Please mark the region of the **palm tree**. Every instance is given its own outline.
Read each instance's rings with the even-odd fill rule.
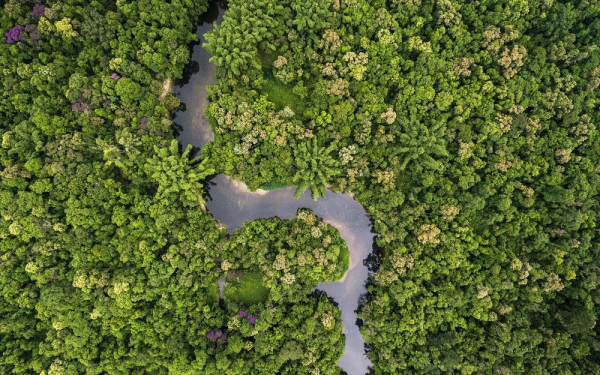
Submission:
[[[152,181],[157,184],[157,192],[155,196],[158,199],[164,199],[168,201],[176,198],[186,206],[193,207],[206,203],[202,197],[203,189],[202,181],[215,172],[207,163],[209,159],[204,159],[198,164],[197,159],[190,161],[188,156],[191,149],[189,145],[181,156],[179,153],[177,140],[172,140],[169,148],[162,148],[154,147],[155,153],[153,157],[147,160],[145,168]]]
[[[405,118],[400,120],[397,125],[393,128],[392,133],[396,135],[400,147],[393,151],[392,155],[402,155],[403,161],[399,170],[405,170],[408,164],[414,161],[433,169],[437,169],[439,164],[431,155],[442,157],[450,155],[446,149],[446,144],[445,127],[442,122],[432,122],[427,126],[421,123],[418,119],[412,117],[409,119]]]
[[[302,143],[294,150],[295,164],[297,171],[293,178],[293,183],[299,185],[295,193],[295,197],[299,198],[303,192],[310,188],[314,200],[326,196],[325,190],[328,182],[331,178],[341,173],[337,168],[339,164],[337,160],[334,160],[330,154],[334,146],[333,144],[327,148],[319,147],[316,137],[312,137],[312,142],[308,141]]]

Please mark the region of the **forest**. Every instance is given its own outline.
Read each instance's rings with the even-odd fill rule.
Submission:
[[[600,372],[599,306],[600,260],[599,236],[600,140],[595,124],[600,122],[600,1],[596,0],[229,0],[223,21],[207,34],[205,46],[217,68],[217,84],[208,90],[212,103],[205,111],[216,137],[197,154],[176,142],[170,114],[182,105],[164,83],[181,78],[195,41],[194,23],[208,8],[207,0],[8,0],[0,3],[0,216],[0,374],[337,374],[345,340],[338,307],[326,294],[314,290],[316,283],[340,279],[348,266],[348,249],[337,230],[307,210],[299,210],[296,220],[263,219],[248,223],[229,237],[205,209],[207,178],[220,173],[245,182],[251,189],[292,186],[321,200],[326,188],[351,194],[368,210],[377,233],[376,256],[365,299],[357,314],[374,374],[595,374]],[[226,280],[222,299],[217,281]]]

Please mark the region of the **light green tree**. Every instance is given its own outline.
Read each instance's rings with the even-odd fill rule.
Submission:
[[[300,144],[294,151],[294,161],[297,171],[293,178],[293,183],[299,185],[294,196],[298,199],[304,191],[310,188],[314,200],[326,196],[325,189],[329,181],[335,176],[339,174],[338,166],[339,162],[333,158],[330,154],[334,147],[334,143],[326,148],[319,146],[315,136],[311,142],[307,141]]]
[[[146,171],[154,182],[158,183],[156,198],[171,198],[178,195],[181,202],[186,206],[195,206],[204,202],[202,195],[202,186],[201,181],[208,176],[214,173],[214,170],[205,165],[208,159],[203,160],[199,164],[193,167],[188,157],[191,147],[190,145],[180,157],[178,150],[178,144],[176,140],[172,140],[169,148],[159,148],[155,146],[156,154],[149,160],[146,166]]]

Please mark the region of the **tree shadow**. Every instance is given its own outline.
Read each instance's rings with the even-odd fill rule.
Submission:
[[[185,66],[182,75],[181,79],[177,80],[177,86],[181,88],[186,85],[190,82],[192,76],[200,71],[200,66],[198,61],[192,60],[187,64]],[[191,45],[190,49],[193,49],[195,46],[199,45],[199,41]],[[192,55],[192,50],[190,52]]]
[[[372,252],[367,256],[363,262],[363,265],[367,267],[368,271],[372,273],[376,273],[381,265],[383,261],[384,255],[383,250],[377,243],[377,235],[373,239],[373,244],[372,248],[373,248]]]

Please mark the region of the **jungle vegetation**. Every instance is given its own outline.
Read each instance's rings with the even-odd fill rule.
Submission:
[[[600,3],[596,0],[230,0],[223,23],[205,38],[217,69],[218,84],[209,91],[213,104],[207,108],[216,137],[197,159],[178,149],[167,114],[181,103],[163,88],[166,78],[180,79],[194,36],[192,21],[207,9],[204,0],[60,0],[43,2],[8,0],[0,10],[0,85],[0,372],[10,374],[149,373],[202,374],[336,374],[344,340],[339,309],[324,295],[310,292],[317,282],[340,278],[346,266],[346,248],[338,233],[307,210],[291,221],[271,219],[254,221],[227,238],[203,208],[203,180],[219,172],[241,179],[251,187],[296,185],[322,197],[325,188],[353,193],[371,214],[378,236],[378,267],[369,281],[369,294],[359,314],[375,374],[592,374],[600,372],[598,317],[600,271],[599,236],[600,141],[595,123],[600,123]],[[227,279],[224,300],[218,300],[216,281]]]

